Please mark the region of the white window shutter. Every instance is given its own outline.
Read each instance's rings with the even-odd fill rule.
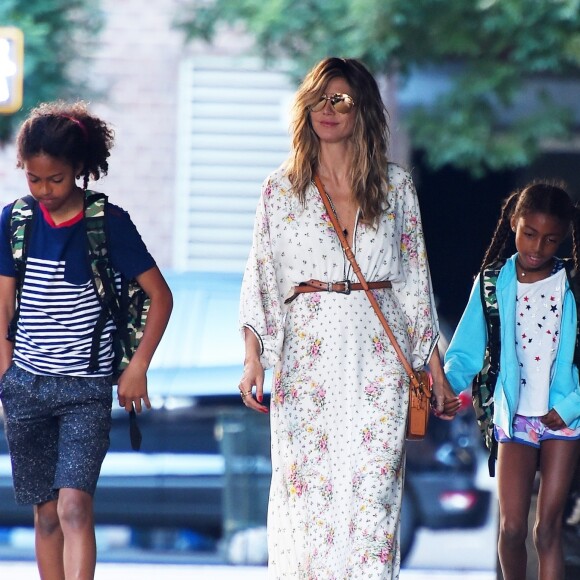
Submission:
[[[254,215],[263,179],[287,158],[290,141],[288,127],[289,108],[295,89],[283,71],[266,70],[258,60],[211,57],[193,57],[182,64],[180,76],[178,123],[176,219],[174,264],[177,271],[242,272],[250,249]]]

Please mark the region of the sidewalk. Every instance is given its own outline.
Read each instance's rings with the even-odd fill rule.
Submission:
[[[267,569],[263,567],[200,566],[196,565],[165,565],[147,564],[103,563],[97,565],[95,580],[160,580],[168,578],[172,580],[191,580],[195,578],[206,580],[267,580]],[[417,570],[411,570],[403,569],[400,575],[400,580],[452,580],[456,579],[473,580],[495,580],[495,574],[490,571],[484,572],[475,572],[455,570],[443,571]],[[4,580],[38,580],[38,573],[34,562],[0,562],[0,577]]]

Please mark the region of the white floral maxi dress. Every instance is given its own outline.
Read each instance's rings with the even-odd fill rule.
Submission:
[[[241,300],[241,325],[250,327],[259,338],[263,350],[261,358],[265,368],[275,367],[271,401],[272,475],[268,520],[269,578],[311,580],[394,579],[399,577],[398,531],[404,472],[405,423],[407,411],[408,379],[363,290],[348,295],[328,292],[301,294],[287,306],[283,301],[294,285],[312,278],[323,281],[357,280],[349,265],[315,186],[309,187],[305,207],[290,190],[288,181],[279,169],[265,180],[256,216],[253,245],[243,280]],[[416,368],[426,362],[439,336],[417,199],[411,177],[397,165],[389,165],[389,203],[376,229],[357,222],[353,250],[367,281],[391,280],[393,289],[374,290],[378,301],[402,347]]]

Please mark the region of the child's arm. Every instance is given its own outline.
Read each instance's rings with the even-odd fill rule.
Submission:
[[[9,367],[12,361],[14,343],[6,338],[8,327],[14,315],[15,307],[16,279],[12,277],[0,275],[0,368],[0,377],[4,374]]]
[[[120,376],[117,391],[119,404],[129,412],[134,404],[137,412],[141,412],[142,408],[141,400],[148,409],[150,405],[147,390],[147,382],[146,373],[154,353],[162,337],[170,317],[173,305],[172,294],[157,265],[138,276],[137,280],[149,297],[151,302],[142,339],[129,364]]]
[[[444,358],[445,362],[444,369],[445,374],[454,392],[459,393],[469,387],[474,377],[480,372],[484,365],[485,352],[487,341],[487,331],[485,317],[480,294],[480,280],[478,275],[475,281],[466,308],[454,333]]]
[[[577,420],[580,415],[580,394],[579,371],[574,361],[576,353],[577,328],[580,311],[577,307],[572,290],[567,290],[560,319],[561,321],[559,343],[556,359],[554,362],[550,386],[550,393],[549,412],[541,418],[544,425],[553,430],[558,430],[570,425]]]
[[[461,405],[459,397],[455,394],[445,376],[438,346],[436,346],[433,351],[428,363],[429,369],[433,382],[432,407],[434,412],[439,418],[448,420],[454,418]]]

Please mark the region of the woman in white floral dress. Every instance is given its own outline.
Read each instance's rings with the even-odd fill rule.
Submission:
[[[345,293],[343,281],[357,282],[312,179],[318,173],[367,281],[382,282],[374,292],[395,334],[415,369],[430,361],[438,410],[452,416],[458,400],[443,384],[437,346],[438,328],[416,193],[410,175],[386,159],[387,126],[385,111],[376,82],[364,66],[356,60],[331,58],[323,60],[308,74],[297,93],[293,114],[293,151],[287,163],[265,180],[256,216],[253,244],[244,277],[241,299],[241,320],[246,346],[244,373],[239,386],[244,404],[257,411],[269,412],[263,401],[264,368],[275,367],[271,400],[272,476],[268,522],[270,578],[310,580],[393,579],[399,576],[398,528],[404,476],[404,450],[409,380],[364,292]],[[323,291],[296,294],[293,287],[312,279],[324,282]]]

